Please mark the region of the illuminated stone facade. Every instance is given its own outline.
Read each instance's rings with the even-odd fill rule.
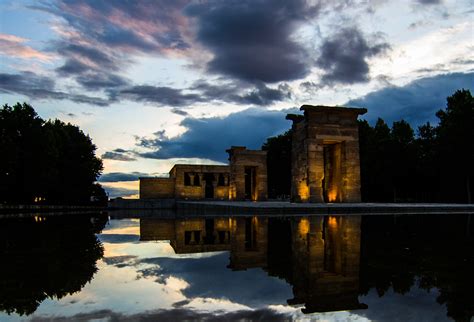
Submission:
[[[248,150],[244,147],[237,147],[235,146],[226,151],[229,153],[230,169],[229,198],[231,200],[250,200],[254,201],[267,199],[267,155],[266,151],[256,150]]]
[[[366,113],[366,109],[354,108],[319,106],[303,105],[300,109],[304,111],[304,115],[289,114],[286,118],[293,121],[292,154],[292,175],[291,198],[293,202],[360,202],[360,175],[359,142],[357,116]]]
[[[176,165],[170,170],[168,178],[140,178],[140,199],[182,199],[199,200],[204,199],[227,200],[267,200],[267,184],[266,151],[247,150],[245,147],[233,147],[228,150],[230,165],[192,165],[180,164]]]
[[[169,178],[140,178],[140,199],[160,199],[164,198],[177,199],[224,199],[228,199],[229,193],[229,166],[213,165],[191,165],[177,164],[169,171]]]

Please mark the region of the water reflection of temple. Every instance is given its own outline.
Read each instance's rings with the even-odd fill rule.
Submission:
[[[359,309],[368,307],[358,302],[360,245],[360,216],[320,216],[298,217],[244,217],[193,218],[169,220],[146,218],[140,220],[140,230],[141,240],[168,240],[177,254],[219,251],[230,251],[229,269],[242,270],[250,268],[262,268],[270,275],[284,279],[293,286],[293,299],[289,299],[288,303],[294,305],[305,305],[303,313]]]

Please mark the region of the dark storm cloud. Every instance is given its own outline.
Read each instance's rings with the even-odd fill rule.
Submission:
[[[226,149],[233,145],[241,145],[246,146],[251,149],[256,149],[260,148],[267,138],[281,133],[289,129],[290,125],[289,121],[285,120],[285,116],[288,111],[273,111],[257,109],[254,108],[231,114],[222,118],[218,117],[197,119],[188,117],[183,120],[180,125],[188,130],[180,136],[172,138],[168,138],[161,132],[157,133],[154,138],[139,138],[137,145],[156,150],[149,152],[140,154],[140,156],[147,158],[166,159],[171,158],[182,157],[189,158],[193,157],[202,158],[207,158],[218,161],[225,162],[227,159]]]
[[[204,97],[206,101],[218,100],[220,101],[245,105],[247,104],[263,106],[271,104],[278,101],[283,101],[292,97],[291,89],[288,84],[284,83],[280,84],[277,88],[270,88],[261,82],[257,82],[254,86],[247,83],[241,83],[237,82],[224,84],[214,85],[201,80],[195,83],[191,88],[198,91],[202,97]]]
[[[76,77],[76,81],[84,87],[88,89],[95,90],[103,88],[109,89],[112,88],[120,87],[124,86],[128,84],[128,80],[124,78],[117,75],[112,74],[96,73],[91,73]]]
[[[197,103],[210,102],[222,102],[239,104],[244,105],[256,105],[263,106],[270,105],[275,102],[282,101],[291,98],[292,93],[290,88],[286,83],[281,84],[276,88],[271,88],[260,82],[254,85],[246,83],[228,83],[215,85],[200,80],[188,89],[180,89],[169,87],[161,87],[145,85],[128,87],[115,91],[111,91],[111,96],[114,100],[121,99],[152,103],[162,106],[181,107],[190,106]]]
[[[416,0],[417,3],[424,5],[434,5],[439,4],[443,1],[439,0]]]
[[[115,160],[120,161],[134,161],[137,159],[132,156],[133,154],[123,149],[114,149],[116,150],[106,152],[100,157],[103,159]]]
[[[121,90],[118,94],[118,97],[135,101],[156,103],[160,105],[172,106],[173,107],[188,106],[198,102],[204,102],[203,98],[197,94],[185,94],[182,90],[169,87],[160,87],[145,85],[140,86],[135,86]]]
[[[181,15],[181,11],[189,1],[185,0],[172,1],[162,0],[122,1],[90,0],[71,0],[67,1],[44,1],[39,5],[33,7],[56,15],[62,18],[76,33],[68,37],[81,37],[84,43],[93,43],[100,44],[113,49],[122,51],[147,52],[151,51],[160,52],[164,50],[188,48],[188,45],[184,39],[181,30],[184,26],[185,22]],[[60,50],[76,44],[70,41],[69,45],[60,46]]]
[[[474,91],[474,73],[453,73],[418,79],[402,87],[392,86],[370,93],[363,97],[349,101],[345,105],[352,106],[358,106],[368,108],[368,113],[363,117],[371,121],[375,121],[379,116],[389,123],[399,120],[403,118],[413,125],[419,125],[429,121],[433,123],[437,122],[435,115],[436,111],[446,108],[446,97],[450,96],[457,90],[463,88]]]
[[[103,51],[93,47],[84,45],[72,44],[65,42],[57,44],[57,52],[65,57],[80,57],[86,59],[103,68],[108,69],[118,70],[119,68],[114,60],[114,58]]]
[[[61,75],[66,76],[78,74],[82,74],[90,69],[87,65],[78,61],[77,60],[68,58],[64,64],[60,67],[59,67],[55,70]]]
[[[315,57],[318,53],[309,52],[310,44],[298,42],[296,32],[302,26],[311,24],[321,12],[341,11],[353,4],[345,0],[311,3],[304,0],[289,1],[281,0],[205,1],[191,2],[187,0],[171,1],[162,0],[124,1],[86,0],[54,1],[44,1],[32,8],[46,11],[60,18],[54,23],[59,37],[50,43],[49,50],[57,53],[65,62],[55,70],[59,76],[71,78],[86,91],[97,91],[108,96],[108,104],[125,100],[151,103],[159,106],[182,107],[205,102],[221,102],[248,105],[267,106],[292,96],[289,86],[281,81],[298,79],[307,76],[316,63]],[[208,71],[226,76],[229,81],[225,84],[203,84],[189,88],[173,88],[165,85],[135,84],[123,77],[125,70],[135,63],[134,57],[145,55],[157,56],[182,55],[190,57],[203,48],[211,53],[213,58],[206,65]],[[316,65],[329,70],[324,80],[329,84],[340,82],[353,83],[367,80],[368,66],[365,59],[382,52],[387,44],[371,45],[355,30],[348,30],[324,41],[323,52]],[[267,83],[281,83],[272,88]]]
[[[150,175],[146,173],[137,172],[127,173],[115,172],[110,173],[102,174],[97,181],[102,182],[114,182],[133,181],[137,181],[139,177],[145,177]]]
[[[157,55],[165,55],[170,52],[175,51],[182,52],[190,47],[184,39],[184,34],[187,23],[181,12],[188,1],[145,0],[128,2],[124,1],[86,0],[88,1],[69,0],[71,1],[45,1],[31,7],[48,12],[61,18],[61,23],[57,28],[61,30],[59,40],[53,42],[50,49],[57,52],[66,62],[56,70],[59,75],[73,78],[81,85],[88,90],[99,91],[126,85],[127,81],[114,73],[121,71],[132,63],[131,57],[136,54]]]
[[[170,111],[173,113],[181,116],[188,116],[189,114],[189,113],[183,110],[177,109],[178,108],[174,108]]]
[[[315,17],[319,9],[319,6],[311,6],[305,1],[286,1],[282,0],[272,1],[246,1],[215,1],[199,2],[189,5],[185,12],[197,21],[197,40],[206,47],[214,54],[214,58],[209,62],[207,67],[209,71],[230,76],[234,78],[252,81],[274,82],[297,79],[306,76],[310,71],[312,63],[306,48],[293,40],[291,36],[298,26],[309,19]]]
[[[45,99],[66,100],[70,100],[77,103],[84,103],[93,105],[104,106],[109,105],[109,101],[98,97],[92,97],[84,95],[78,94],[67,93],[55,90],[55,83],[51,78],[35,74],[31,72],[24,72],[20,74],[0,74],[0,92],[9,93],[14,93],[27,96],[33,99]]]
[[[321,53],[317,61],[317,66],[324,70],[324,74],[321,81],[331,84],[335,83],[352,84],[360,82],[364,82],[369,80],[369,66],[367,60],[369,58],[383,53],[391,47],[388,44],[383,42],[376,44],[371,44],[365,37],[359,29],[355,28],[346,28],[339,31],[331,37],[324,40],[320,49]]]

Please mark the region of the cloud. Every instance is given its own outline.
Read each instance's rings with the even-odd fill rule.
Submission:
[[[391,47],[385,42],[380,42],[372,44],[368,41],[359,29],[354,27],[350,27],[341,30],[330,37],[324,40],[320,48],[321,53],[317,61],[317,66],[325,71],[321,81],[331,84],[335,83],[350,84],[361,82],[365,82],[369,80],[369,67],[367,59],[374,56],[382,54]]]
[[[106,159],[120,161],[135,161],[136,159],[130,152],[123,149],[114,149],[116,150],[104,152],[101,157],[102,159]]]
[[[434,5],[441,4],[442,1],[440,0],[415,0],[415,2],[416,2],[423,5]]]
[[[446,98],[451,95],[457,90],[463,88],[474,91],[474,73],[470,73],[455,73],[439,75],[432,77],[421,78],[403,86],[391,86],[368,94],[362,97],[348,101],[345,105],[364,107],[369,110],[365,118],[373,122],[378,116],[390,123],[401,119],[405,119],[413,125],[419,125],[429,121],[433,123],[437,123],[437,119],[435,116],[435,112],[446,107]]]
[[[107,193],[110,199],[111,198],[122,197],[133,196],[138,195],[138,189],[132,189],[116,187],[108,186],[104,184],[102,186]]]
[[[282,0],[272,1],[267,0],[257,1],[244,0],[235,2],[215,1],[197,2],[188,6],[185,11],[188,16],[194,18],[197,23],[197,41],[203,45],[212,52],[213,57],[206,66],[209,71],[248,81],[276,82],[301,78],[309,74],[312,63],[309,53],[303,45],[293,40],[292,35],[301,24],[316,16],[319,9],[319,5],[311,6],[305,1],[286,1]]]
[[[113,172],[109,173],[103,174],[99,177],[98,181],[101,182],[117,182],[132,181],[136,181],[140,178],[138,177],[143,177],[150,176],[149,174],[145,173],[138,172],[126,173],[116,172]]]
[[[103,243],[117,244],[128,243],[135,243],[139,241],[140,240],[140,236],[139,235],[127,234],[103,234],[99,235],[99,240]],[[107,258],[103,258],[103,261],[110,265],[114,264],[114,259]],[[117,267],[122,267],[126,265],[124,265],[116,264]],[[122,257],[126,257],[124,256],[119,256]]]
[[[121,98],[137,101],[157,103],[161,105],[171,106],[175,107],[188,106],[198,102],[202,102],[203,98],[197,94],[189,94],[183,93],[183,90],[169,87],[160,87],[145,85],[135,86],[120,91],[117,96]]]
[[[181,116],[188,116],[189,114],[189,113],[183,110],[177,109],[178,108],[174,108],[170,111],[173,113]]]
[[[285,83],[279,84],[277,88],[269,88],[264,83],[260,82],[250,85],[246,83],[239,82],[223,83],[216,85],[211,84],[202,80],[197,82],[190,88],[198,91],[203,98],[207,101],[217,100],[220,101],[245,105],[249,104],[262,106],[269,105],[275,102],[285,100],[291,98],[292,94],[291,88]]]
[[[146,0],[137,2],[89,0],[85,1],[72,0],[67,1],[42,2],[41,5],[34,6],[34,8],[46,11],[62,18],[65,23],[63,30],[58,31],[65,41],[81,38],[82,44],[101,45],[110,49],[107,53],[114,51],[140,53],[148,53],[152,51],[156,53],[162,53],[168,50],[183,50],[189,47],[184,36],[187,23],[181,12],[184,7],[189,1],[185,0],[172,1],[160,0]],[[75,44],[71,40],[66,46]],[[59,45],[59,49],[65,47]]]
[[[290,123],[285,118],[286,111],[274,111],[253,108],[231,114],[225,117],[202,118],[200,119],[189,117],[183,119],[180,125],[188,130],[180,136],[171,138],[164,136],[163,132],[159,132],[151,138],[143,137],[139,139],[137,145],[154,150],[150,152],[140,153],[140,156],[147,158],[166,159],[180,157],[190,158],[194,157],[199,158],[206,158],[217,161],[225,162],[227,159],[226,149],[233,145],[241,145],[246,146],[251,149],[259,149],[268,137],[282,133],[290,127]]]
[[[128,265],[147,264],[145,268],[138,271],[145,276],[165,280],[169,275],[187,282],[189,286],[182,291],[187,299],[206,298],[225,299],[231,302],[250,307],[264,307],[277,303],[284,303],[293,296],[291,286],[283,279],[269,276],[265,270],[259,268],[237,271],[227,268],[229,264],[229,252],[214,253],[210,256],[198,258],[174,258],[166,257],[142,259],[137,263],[130,263]]]
[[[183,53],[191,47],[186,39],[187,19],[180,13],[188,0],[172,1],[161,0],[156,1],[146,0],[137,2],[89,0],[85,1],[72,0],[70,1],[45,1],[29,7],[50,13],[61,18],[52,28],[59,34],[59,40],[54,41],[51,46],[64,60],[64,64],[55,70],[60,76],[73,78],[86,89],[96,91],[128,85],[128,80],[116,74],[133,63],[133,57],[140,55],[158,55],[165,56],[175,53]]]
[[[145,322],[152,321],[207,321],[211,322],[230,321],[287,321],[292,319],[287,313],[274,311],[266,308],[254,310],[242,310],[231,312],[200,312],[190,309],[177,308],[175,309],[150,311],[131,315],[127,315],[109,310],[102,310],[86,313],[80,313],[72,316],[34,317],[30,320],[33,322],[65,322],[73,320],[80,321],[102,320],[115,321],[141,321]]]
[[[9,93],[14,93],[27,96],[33,99],[42,99],[69,100],[78,103],[82,103],[100,106],[105,106],[109,105],[109,101],[98,97],[92,97],[80,94],[67,93],[55,90],[55,82],[50,78],[45,76],[41,76],[31,72],[25,72],[18,74],[14,74],[0,73],[0,92]]]
[[[51,54],[38,51],[24,44],[24,43],[28,41],[27,39],[8,34],[4,34],[0,33],[0,54],[6,56],[24,59],[35,59],[46,62],[50,61],[54,58]]]
[[[121,89],[117,91],[111,91],[111,95],[114,100],[121,99],[152,103],[162,106],[181,107],[189,106],[197,103],[212,102],[220,102],[233,103],[243,105],[250,105],[267,106],[278,101],[283,101],[290,98],[292,94],[291,89],[288,84],[284,83],[275,88],[271,88],[260,82],[256,84],[252,84],[237,82],[232,82],[222,83],[215,85],[201,80],[195,83],[190,87],[186,89],[180,89],[168,87],[162,87],[146,85],[134,86]],[[174,109],[174,114],[177,111],[183,115],[181,110]]]

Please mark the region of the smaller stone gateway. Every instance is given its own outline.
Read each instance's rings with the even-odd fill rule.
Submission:
[[[170,170],[168,178],[155,178],[143,177],[139,178],[140,186],[140,199],[181,199],[200,200],[204,199],[225,200],[244,200],[261,201],[267,199],[267,178],[266,151],[256,150],[247,150],[246,147],[234,146],[228,149],[230,165],[203,165],[177,164]]]
[[[357,108],[304,105],[299,109],[304,111],[304,115],[288,114],[286,118],[293,121],[292,129],[293,133],[292,139],[291,200],[295,202],[313,202],[317,203],[332,202],[360,202],[361,198],[360,191],[360,176],[359,139],[357,117],[367,112],[366,108]]]

